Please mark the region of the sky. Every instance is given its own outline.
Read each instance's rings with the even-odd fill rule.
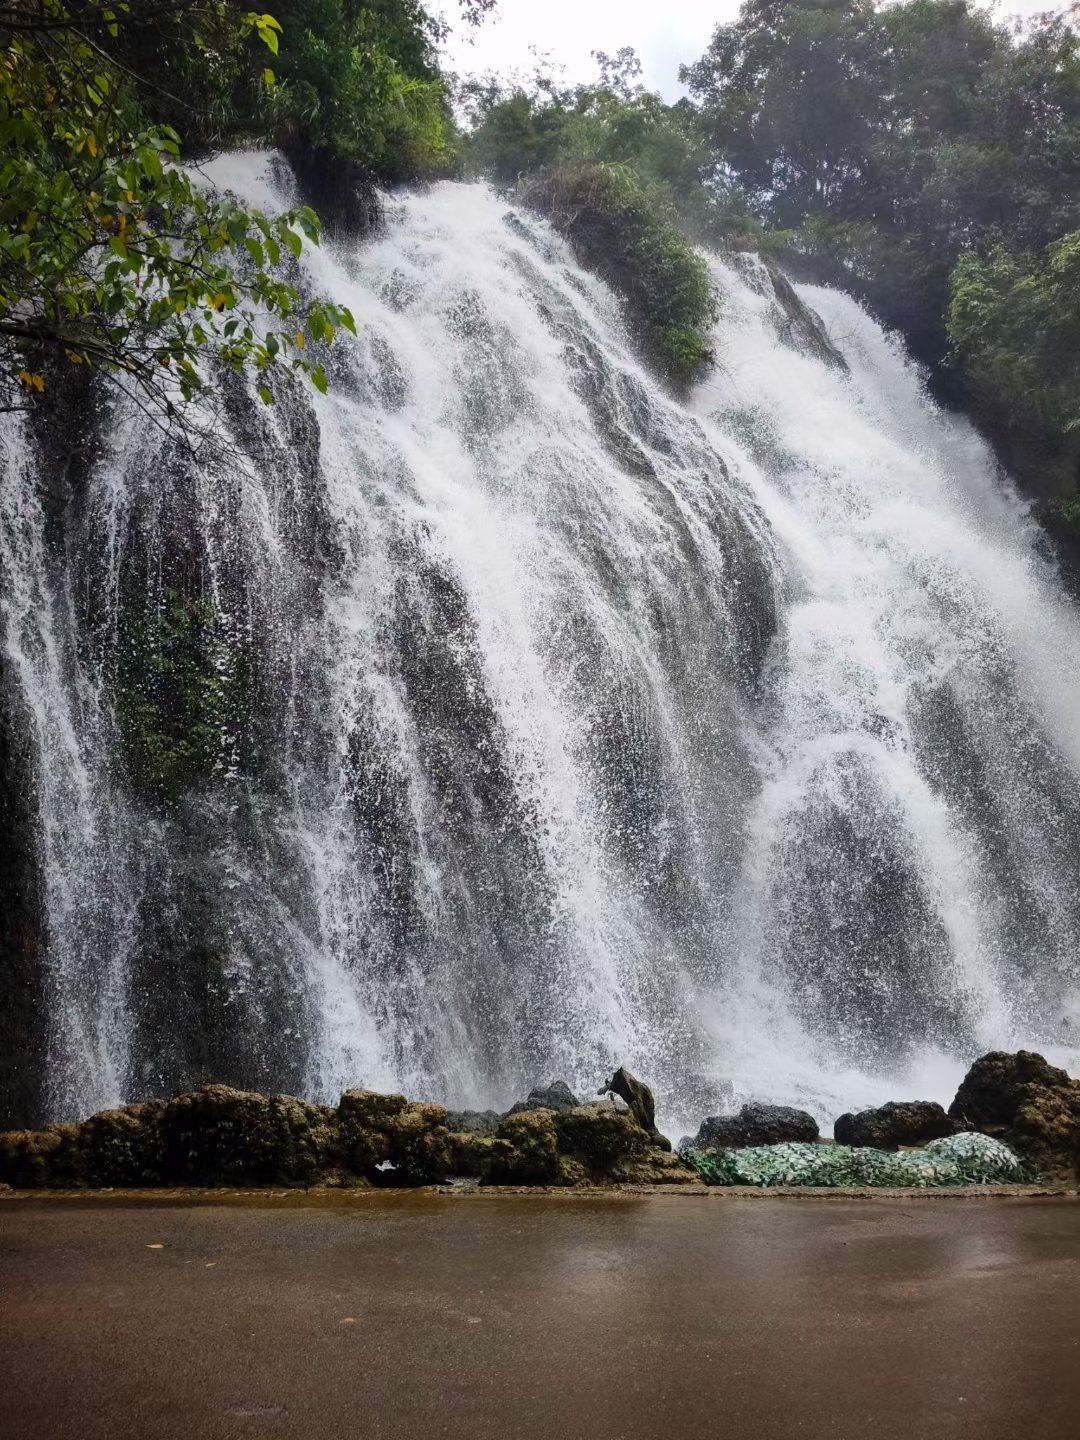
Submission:
[[[677,80],[678,64],[696,59],[704,52],[716,25],[737,15],[738,0],[586,0],[500,0],[495,11],[475,33],[455,20],[455,6],[445,5],[445,14],[455,29],[448,48],[449,66],[463,74],[520,69],[528,73],[534,68],[530,45],[566,66],[565,79],[572,83],[594,79],[597,71],[589,52],[602,49],[612,54],[622,46],[633,46],[643,64],[645,84],[673,100],[681,93]]]
[[[614,52],[622,46],[633,46],[643,64],[645,84],[673,101],[682,93],[677,78],[679,64],[697,59],[705,50],[717,24],[731,20],[738,14],[739,0],[613,0],[499,0],[496,10],[476,32],[459,22],[456,4],[444,3],[444,11],[454,30],[447,50],[448,67],[462,74],[480,74],[493,70],[504,74],[517,68],[529,75],[535,67],[530,52],[531,45],[565,67],[564,79],[571,83],[596,79],[596,67],[589,54],[593,49]],[[1052,0],[998,0],[994,7],[997,16],[1037,13],[1054,7]]]

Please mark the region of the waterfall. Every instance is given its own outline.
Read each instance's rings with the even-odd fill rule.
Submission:
[[[91,438],[61,467],[30,418],[5,417],[0,521],[3,676],[28,741],[42,887],[45,1110],[55,1119],[212,1080],[328,1098],[358,1083],[461,1104],[501,1106],[555,1074],[587,1089],[620,1062],[650,1079],[671,1125],[752,1097],[807,1105],[827,1123],[840,1108],[907,1096],[946,1099],[966,1061],[983,1049],[1031,1044],[1067,1061],[1079,1023],[1080,623],[1030,518],[972,430],[936,409],[900,347],[842,294],[799,287],[844,362],[799,338],[758,260],[714,261],[722,303],[713,373],[680,398],[643,368],[614,297],[539,219],[513,210],[484,185],[451,183],[388,200],[385,229],[371,242],[305,253],[302,283],[351,306],[360,330],[327,351],[328,394],[281,385],[270,409],[237,377],[215,375],[201,404],[220,445],[198,456],[107,397],[95,401]],[[292,179],[277,157],[244,153],[211,164],[210,179],[273,211],[290,204]]]

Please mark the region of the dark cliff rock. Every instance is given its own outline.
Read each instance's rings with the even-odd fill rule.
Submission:
[[[968,1071],[947,1113],[964,1127],[1001,1138],[1050,1179],[1077,1180],[1080,1176],[1080,1082],[1033,1051],[992,1052],[978,1059]]]
[[[325,148],[298,145],[288,148],[288,159],[303,199],[318,214],[325,231],[331,235],[353,239],[362,237],[378,227],[382,214],[378,188],[373,174],[358,161]]]
[[[8,673],[9,663],[0,653],[0,1126],[37,1122],[43,1111],[43,1061],[46,1006],[43,968],[45,929],[43,882],[39,866],[29,719]]]
[[[572,1109],[580,1103],[566,1083],[560,1080],[552,1080],[547,1087],[533,1087],[526,1100],[517,1102],[508,1113],[540,1109],[559,1111]]]
[[[913,1101],[909,1102],[889,1102],[882,1106],[840,1116],[834,1124],[834,1137],[837,1143],[855,1146],[870,1146],[880,1149],[894,1149],[900,1146],[916,1146],[953,1134],[960,1127],[946,1113],[943,1107],[935,1102]]]
[[[734,263],[749,286],[771,302],[770,316],[773,327],[782,343],[821,361],[832,368],[847,372],[849,367],[845,358],[830,338],[819,316],[800,298],[792,282],[770,255],[747,252],[733,257]]]
[[[773,293],[782,317],[777,324],[778,332],[785,343],[818,359],[830,367],[847,372],[848,366],[842,354],[833,343],[818,315],[802,301],[791,282],[770,257],[763,256],[762,261],[771,282]]]
[[[813,1142],[819,1138],[819,1124],[809,1113],[785,1106],[750,1103],[744,1105],[737,1115],[705,1118],[696,1136],[690,1143],[690,1148],[699,1150],[748,1147],[793,1142]]]
[[[663,1150],[671,1150],[670,1141],[659,1132],[655,1122],[655,1103],[653,1093],[649,1086],[640,1081],[623,1067],[619,1067],[599,1093],[609,1092],[618,1096],[626,1102],[635,1121],[650,1137],[653,1143]]]

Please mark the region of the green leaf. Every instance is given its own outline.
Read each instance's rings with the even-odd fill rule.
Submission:
[[[271,390],[264,383],[258,386],[258,393],[264,404],[268,406],[273,403],[273,398]]]
[[[326,394],[327,390],[327,381],[323,367],[319,366],[312,370],[311,375],[312,382],[317,390],[321,393]]]

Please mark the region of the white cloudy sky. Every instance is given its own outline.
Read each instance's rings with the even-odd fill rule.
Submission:
[[[589,53],[598,48],[612,53],[625,44],[635,48],[644,66],[646,83],[672,100],[678,96],[677,70],[680,62],[695,60],[703,52],[716,25],[737,15],[740,0],[619,0],[498,0],[498,7],[475,35],[457,21],[457,6],[444,0],[443,8],[454,29],[447,57],[451,68],[465,74],[517,69],[532,72],[531,45],[565,66],[565,78],[571,82],[594,79],[596,70]],[[994,9],[999,15],[1032,14],[1052,7],[1052,0],[999,0]]]

